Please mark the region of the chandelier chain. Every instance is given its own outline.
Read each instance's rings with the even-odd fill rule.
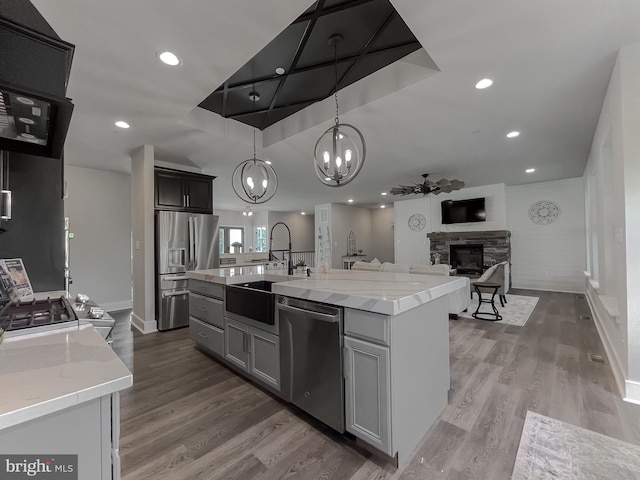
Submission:
[[[337,125],[339,124],[338,111],[339,113],[338,106],[338,93],[337,95],[338,87],[338,78],[337,55],[337,41],[334,45],[334,66],[335,84],[334,95],[336,108],[335,123]]]
[[[256,128],[254,124],[253,129],[253,156],[254,162],[256,159]],[[255,113],[255,104],[256,98],[255,87],[255,83],[253,89],[252,94],[253,92],[252,99],[252,118]]]

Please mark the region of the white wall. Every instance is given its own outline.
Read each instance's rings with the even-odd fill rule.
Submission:
[[[393,208],[394,216],[394,262],[401,264],[429,264],[429,241],[426,236],[431,230],[430,226],[431,220],[431,209],[430,205],[432,196],[431,195],[424,197],[415,198],[408,200],[396,201]],[[426,217],[426,225],[424,229],[418,232],[411,230],[408,226],[408,221],[411,215],[420,213]]]
[[[585,284],[588,301],[620,390],[630,400],[640,404],[640,252],[637,247],[640,243],[640,143],[638,133],[640,129],[640,44],[620,49],[609,84],[584,175],[585,188],[587,264]]]
[[[347,255],[348,236],[350,231],[354,232],[356,240],[356,250],[363,250],[363,254],[370,255],[372,241],[371,209],[339,204],[331,204],[332,255],[332,268],[342,268],[342,256]]]
[[[511,233],[512,257],[511,275],[514,288],[527,288],[545,290],[572,292],[584,292],[585,251],[584,192],[583,179],[579,178],[508,187],[506,196],[507,226]],[[554,222],[547,225],[534,224],[529,218],[528,213],[532,204],[543,200],[554,201],[560,208],[560,217]]]
[[[370,250],[367,252],[369,256],[377,258],[382,262],[394,262],[394,209],[388,207],[384,209],[378,208],[374,208],[370,210],[371,214],[371,237]]]
[[[404,264],[419,263],[429,263],[430,243],[426,235],[430,232],[485,231],[494,230],[506,230],[506,188],[504,184],[496,184],[487,186],[467,188],[448,194],[432,195],[394,202],[395,224],[394,234],[395,248],[395,262]],[[486,221],[460,224],[442,224],[441,217],[441,202],[447,200],[460,200],[469,199],[485,197]],[[426,219],[426,226],[421,232],[414,232],[408,228],[408,219],[415,213],[423,214]]]
[[[283,222],[288,226],[291,232],[292,251],[314,251],[315,246],[314,231],[314,215],[302,215],[298,212],[272,212],[271,210],[268,214],[268,224],[267,235],[269,235],[274,224],[278,222]],[[281,226],[277,226],[273,233],[273,249],[286,249],[288,242],[286,235],[286,230]]]
[[[131,223],[131,176],[127,174],[68,165],[64,167],[68,196],[64,201],[65,215],[70,218],[70,231],[75,235],[70,241],[70,271],[73,282],[70,287],[72,294],[83,293],[88,295],[102,307],[108,310],[132,308]]]

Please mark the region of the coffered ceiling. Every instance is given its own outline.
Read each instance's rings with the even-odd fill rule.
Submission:
[[[458,178],[470,186],[505,182],[511,185],[581,176],[615,57],[621,46],[640,42],[640,3],[634,0],[541,0],[533,3],[502,0],[390,0],[394,8],[422,48],[360,80],[351,83],[340,91],[341,121],[357,125],[367,140],[367,159],[360,176],[344,188],[328,188],[317,182],[312,167],[314,142],[333,121],[334,99],[326,98],[270,125],[262,119],[257,156],[271,161],[279,176],[279,193],[261,209],[310,211],[316,203],[354,201],[355,205],[376,205],[394,200],[380,193],[428,172],[434,177]],[[32,0],[61,38],[76,45],[68,95],[76,104],[65,151],[67,164],[129,172],[131,151],[144,143],[156,146],[156,159],[215,174],[216,208],[241,210],[245,205],[231,192],[230,179],[236,164],[252,156],[252,127],[208,110],[207,102],[224,83],[247,81],[242,75],[250,60],[302,14],[313,15],[309,0],[230,1],[216,0],[109,0]],[[179,55],[183,65],[169,68],[158,60],[155,53],[169,49]],[[296,91],[327,83],[323,96],[333,87],[325,80],[292,82]],[[492,87],[479,91],[473,86],[485,76],[494,80]],[[124,131],[113,126],[116,120],[126,120],[132,127]],[[521,136],[507,140],[506,132],[520,130]],[[265,72],[281,65],[263,65]],[[536,168],[535,174],[525,174],[525,168]]]

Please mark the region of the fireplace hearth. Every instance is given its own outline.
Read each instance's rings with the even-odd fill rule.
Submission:
[[[462,245],[450,245],[450,264],[452,268],[456,270],[458,274],[479,275],[483,273],[484,258],[483,245],[481,244],[464,244]]]

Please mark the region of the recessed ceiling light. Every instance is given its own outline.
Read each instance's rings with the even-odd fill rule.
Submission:
[[[352,199],[348,199],[348,203],[352,203],[355,201]]]
[[[389,192],[381,192],[381,195],[386,196],[388,193]]]
[[[25,124],[29,125],[33,125],[36,123],[32,119],[23,117],[19,117],[19,121]]]
[[[515,138],[519,136],[520,134],[520,132],[518,131],[511,131],[506,135],[508,139],[509,138]]]
[[[301,212],[301,215],[306,215],[306,212]]]
[[[276,74],[281,75],[285,73],[285,69],[281,67],[277,67],[275,70],[275,72]]]
[[[386,204],[385,206],[384,204],[379,207],[383,209],[386,208]]]
[[[493,80],[492,80],[488,78],[484,78],[476,83],[476,86],[475,84],[476,89],[484,89],[489,87],[493,84]]]
[[[127,122],[123,121],[116,121],[115,124],[118,127],[123,129],[127,129],[131,127],[130,126]]]
[[[173,53],[169,51],[165,51],[163,52],[159,52],[157,55],[160,60],[164,63],[171,66],[177,66],[182,64],[181,60],[178,56]]]
[[[524,171],[527,173],[532,173],[536,171],[536,169],[534,168],[529,168]]]
[[[264,162],[269,165],[273,164],[272,163],[271,161],[267,160]]]

